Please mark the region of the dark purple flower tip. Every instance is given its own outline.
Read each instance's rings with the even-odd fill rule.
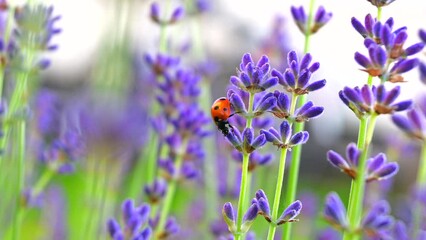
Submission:
[[[250,81],[248,85],[245,85],[245,82],[242,82],[241,79],[235,76],[231,76],[230,79],[231,84],[232,84],[238,88],[243,89],[244,89],[248,86],[250,85]]]
[[[243,70],[245,70],[248,66],[249,64],[253,64],[253,60],[250,53],[247,53],[243,55],[242,60],[240,65],[240,69]]]
[[[297,81],[297,87],[300,88],[304,88],[306,86],[309,81],[311,77],[311,72],[309,71],[303,71],[301,75],[299,77]]]
[[[242,133],[243,138],[243,142],[244,148],[251,148],[251,144],[253,141],[254,136],[254,132],[253,128],[245,128]]]
[[[426,43],[426,31],[424,29],[420,29],[418,33],[419,37],[422,41],[422,42]]]
[[[366,28],[365,28],[361,22],[354,17],[351,18],[351,23],[355,30],[363,36],[364,38],[368,37],[368,32]]]
[[[375,20],[371,15],[372,14],[367,14],[364,20],[364,25],[367,30],[370,33],[368,34],[372,34],[373,24],[374,26]]]
[[[142,219],[142,223],[143,222],[147,221],[150,214],[150,209],[151,211],[150,205],[149,205],[145,203],[143,204],[142,205],[138,207],[137,212],[140,215],[138,216]]]
[[[426,64],[422,62],[419,62],[419,69],[420,75],[420,79],[423,84],[426,84]]]
[[[278,78],[276,77],[272,77],[268,79],[263,82],[260,83],[259,86],[264,89],[267,89],[272,87],[278,84]]]
[[[294,88],[296,84],[296,81],[293,71],[289,69],[286,69],[284,73],[284,76],[285,84],[282,85],[285,87],[290,86],[288,87]]]
[[[371,172],[371,173],[376,171],[383,166],[383,165],[386,161],[386,156],[382,153],[376,156],[368,161],[368,165],[367,167],[369,172]]]
[[[301,131],[303,132],[299,132],[293,135],[290,140],[289,143],[290,146],[293,146],[306,143],[308,141],[309,137],[309,133],[306,131]]]
[[[258,61],[256,65],[258,68],[262,68],[266,66],[267,66],[267,69],[264,70],[266,70],[265,72],[269,71],[269,59],[266,55],[262,55],[260,59]]]
[[[264,216],[266,218],[270,220],[270,208],[269,203],[266,198],[260,197],[262,198],[258,199],[258,202],[257,202],[259,210],[260,210],[260,214]]]
[[[422,43],[417,43],[412,45],[409,47],[405,49],[405,54],[406,56],[410,56],[415,54],[418,53],[424,49],[425,45],[425,43],[421,42]]]
[[[170,21],[170,23],[174,23],[182,19],[184,15],[184,8],[181,6],[177,6],[179,7],[175,8],[172,14]]]
[[[266,141],[271,142],[275,144],[280,144],[282,143],[280,139],[279,133],[273,128],[271,128],[267,131],[262,129],[261,131],[260,129],[260,133],[264,135],[266,140]]]
[[[317,29],[321,26],[325,25],[331,18],[332,17],[332,13],[330,11],[328,14],[323,6],[319,6],[319,8],[318,8],[314,18],[315,24],[320,26]]]
[[[361,89],[361,96],[364,101],[365,104],[369,107],[371,107],[373,104],[374,98],[374,94],[370,86],[366,84]]]
[[[131,235],[135,235],[136,231],[142,226],[142,222],[140,218],[136,215],[131,216],[131,217],[126,224],[127,229],[133,234]]]
[[[237,128],[233,128],[233,131],[231,131],[225,136],[228,140],[236,149],[240,151],[241,150],[242,140],[243,139],[241,135],[241,134]]]
[[[227,224],[230,231],[232,232],[233,229],[236,229],[235,224],[235,215],[233,207],[231,203],[230,202],[226,202],[228,203],[225,203],[222,209],[222,213],[224,220]]]
[[[346,149],[346,156],[349,162],[352,166],[358,166],[358,162],[361,154],[361,152],[357,147],[355,143],[349,143]]]
[[[243,220],[244,224],[247,224],[247,222],[251,222],[254,221],[257,216],[258,212],[258,208],[257,204],[252,204],[248,209],[245,214],[244,213]]]
[[[363,103],[360,95],[358,91],[349,87],[345,87],[343,90],[343,93],[346,98],[351,101],[357,104]]]
[[[189,162],[185,162],[182,166],[181,170],[180,171],[181,176],[185,179],[190,180],[196,178],[199,174],[198,170],[196,168],[193,164],[194,163]]]
[[[300,73],[303,70],[308,68],[310,63],[311,63],[312,59],[312,55],[309,53],[308,53],[304,55],[300,63],[299,70]]]
[[[276,77],[279,84],[285,86],[287,85],[284,79],[284,77],[278,70],[274,69],[271,72],[271,76],[274,77]]]
[[[256,199],[259,200],[261,199],[259,198],[262,198],[266,200],[267,202],[268,200],[268,199],[265,193],[262,189],[259,189],[255,194]]]
[[[282,142],[287,142],[289,139],[291,135],[292,131],[291,126],[288,121],[283,121],[280,125],[280,138]]]
[[[251,145],[252,148],[255,149],[262,147],[266,142],[266,138],[264,134],[259,134],[259,136],[257,136],[254,140]]]
[[[302,6],[299,7],[291,6],[291,13],[293,17],[293,19],[297,22],[305,23],[307,19],[307,17]]]
[[[119,223],[114,219],[109,219],[107,222],[107,226],[108,232],[111,237],[113,237],[117,234],[115,233],[121,232],[121,229]]]
[[[322,80],[316,81],[308,85],[306,88],[307,91],[312,92],[318,90],[322,88],[326,85],[326,80],[324,79]]]
[[[298,62],[298,57],[296,51],[293,50],[291,51],[287,54],[287,62],[290,66],[292,62],[293,64],[293,66],[291,67],[294,72],[298,72],[299,68]]]
[[[324,107],[314,106],[316,107],[312,107],[306,110],[303,114],[299,116],[299,115],[296,117],[300,117],[304,119],[304,121],[309,121],[311,119],[318,117],[323,113],[324,109]]]
[[[243,113],[241,114],[247,113],[246,107],[243,100],[239,94],[238,94],[235,93],[231,95],[229,99],[231,103],[235,113]]]
[[[281,215],[277,220],[277,225],[279,225],[289,222],[299,221],[295,218],[300,214],[302,208],[302,204],[301,201],[297,200],[291,204],[285,209]]]
[[[393,162],[385,164],[382,168],[381,168],[376,171],[375,173],[377,180],[382,180],[390,178],[397,174],[399,167],[398,163],[394,162]]]
[[[37,68],[41,70],[45,70],[46,69],[51,65],[51,61],[49,59],[43,58],[45,59],[41,59],[37,64]]]
[[[367,69],[371,67],[372,65],[371,61],[365,56],[357,52],[356,52],[354,56],[355,61],[360,65],[365,68]]]
[[[313,73],[319,69],[320,67],[320,63],[318,62],[316,62],[312,64],[308,69],[311,73]]]
[[[387,49],[391,49],[394,45],[394,35],[391,31],[391,28],[387,25],[385,23],[381,29],[380,38],[382,42],[382,43],[386,48]]]
[[[148,197],[151,204],[155,204],[159,202],[165,195],[167,188],[167,184],[165,180],[161,179],[157,179],[151,184],[153,185],[147,185],[144,187],[144,191],[147,196]]]
[[[153,21],[157,23],[160,23],[160,8],[158,2],[153,2],[150,7],[150,16]]]
[[[385,200],[381,200],[381,201],[376,202],[371,208],[365,216],[362,221],[362,225],[365,226],[370,224],[375,221],[376,218],[381,215],[385,215],[390,213],[390,207],[389,203]]]
[[[391,106],[394,110],[394,111],[398,112],[399,111],[403,111],[408,109],[411,108],[412,104],[413,104],[412,100],[405,100]]]
[[[346,211],[346,210],[339,196],[334,192],[332,192],[327,195],[326,200],[324,211],[324,215],[327,220],[333,224],[335,224],[339,226],[345,227],[347,226]]]
[[[261,101],[254,111],[257,116],[262,114],[265,112],[270,110],[276,106],[277,102],[277,100],[275,96],[271,93],[270,96],[265,96],[266,98],[261,99]]]
[[[339,154],[331,150],[327,152],[327,159],[330,163],[332,165],[337,168],[338,168],[342,171],[344,171],[351,168],[344,158]]]
[[[403,59],[399,61],[392,67],[391,72],[393,74],[399,74],[407,72],[411,70],[417,66],[419,62],[419,60],[415,58],[413,59]]]

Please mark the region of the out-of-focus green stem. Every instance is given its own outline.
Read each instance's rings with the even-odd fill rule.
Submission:
[[[161,234],[164,229],[166,222],[168,216],[172,205],[176,190],[178,182],[178,180],[175,175],[173,178],[168,184],[166,195],[164,198],[164,200],[160,214],[160,218],[154,236],[155,239],[159,238]],[[182,144],[178,153],[175,159],[174,166],[178,174],[177,177],[179,177],[184,158],[184,156],[186,152],[188,144],[189,139],[183,139]]]
[[[422,147],[420,155],[419,164],[417,175],[416,184],[416,189],[415,189],[417,194],[421,194],[421,191],[425,191],[426,187],[426,141],[424,141]],[[424,207],[420,201],[417,197],[414,209],[415,209],[413,219],[413,232],[412,239],[417,239],[419,238],[420,228],[422,220],[424,209]]]
[[[378,7],[377,10],[377,20],[380,21],[381,20],[382,12],[382,7]]]

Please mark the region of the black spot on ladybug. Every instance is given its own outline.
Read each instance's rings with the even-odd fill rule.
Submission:
[[[214,119],[217,123],[219,120],[219,118],[218,117],[214,117]]]
[[[228,109],[227,108],[223,108],[223,111],[227,111]]]
[[[218,110],[219,108],[219,106],[215,106],[214,109],[214,110]]]

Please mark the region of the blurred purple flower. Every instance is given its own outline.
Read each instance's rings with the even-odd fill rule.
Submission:
[[[327,152],[327,160],[328,160],[330,164],[344,172],[352,178],[354,179],[356,177],[357,173],[358,163],[361,153],[358,148],[357,148],[355,143],[349,143],[346,149],[346,159],[344,158],[339,154],[331,150]]]
[[[302,33],[306,35],[306,34],[310,33],[311,34],[315,33],[321,28],[330,20],[332,16],[332,12],[326,12],[326,11],[323,6],[319,6],[315,14],[314,18],[314,22],[309,26],[307,26],[308,18],[303,7],[303,6],[298,7],[292,6],[291,9],[291,13],[293,18],[296,23],[297,26]]]
[[[144,191],[151,205],[158,204],[165,195],[165,194],[167,190],[167,183],[162,179],[157,179],[150,185],[147,184],[144,188]]]
[[[147,204],[143,204],[137,207],[134,206],[134,201],[128,199],[123,202],[122,207],[122,213],[124,224],[122,228],[115,218],[110,218],[107,223],[107,227],[110,237],[115,240],[124,240],[125,236],[129,236],[133,239],[137,239],[146,240],[150,239],[151,233],[151,229],[149,226],[143,227],[145,224],[146,226],[150,211],[150,206]]]
[[[171,24],[175,23],[182,19],[184,15],[184,10],[182,6],[178,6],[174,8],[170,16],[167,16],[167,19],[161,18],[162,15],[159,3],[154,1],[151,5],[150,12],[150,17],[152,21],[160,25],[164,25]]]
[[[367,161],[367,172],[366,181],[368,182],[376,180],[382,180],[390,178],[395,175],[398,171],[399,167],[398,163],[394,162],[388,162],[387,163],[385,154],[381,153],[368,160]]]
[[[366,0],[369,2],[373,5],[379,8],[380,7],[386,6],[390,4],[396,0]]]
[[[389,239],[391,232],[390,232],[392,225],[393,227],[394,219],[390,215],[390,206],[386,200],[381,200],[383,201],[376,202],[365,215],[362,221],[362,226],[363,230],[368,236],[383,239]]]

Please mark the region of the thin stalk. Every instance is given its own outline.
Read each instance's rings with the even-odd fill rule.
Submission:
[[[164,24],[160,23],[160,29],[159,52],[163,53],[167,53],[167,24]],[[164,11],[164,18],[162,19],[166,19],[166,17],[168,17],[170,6],[171,8],[171,1],[166,1],[166,5]]]
[[[244,151],[243,156],[243,161],[241,171],[241,180],[239,197],[237,211],[237,219],[236,223],[237,229],[236,233],[234,235],[235,240],[241,240],[243,235],[242,231],[242,227],[244,207],[247,201],[248,175],[249,175],[248,170],[250,153],[245,153]],[[252,117],[254,97],[254,93],[249,93],[248,114],[249,118],[247,118],[246,124],[246,128],[252,128]]]
[[[161,210],[160,215],[159,223],[158,223],[154,237],[159,237],[165,226],[167,218],[169,214],[173,200],[174,199],[178,181],[178,179],[174,177],[169,183],[165,198],[164,199],[163,205]],[[185,153],[187,149],[188,143],[188,139],[184,139],[180,150],[179,154],[177,154],[175,161],[174,166],[178,173],[180,174],[181,167],[183,163]]]
[[[280,200],[282,188],[284,177],[286,161],[287,152],[287,148],[282,148],[281,150],[279,166],[277,180],[274,201],[271,216],[272,220],[274,221],[277,219],[280,202]],[[274,238],[277,225],[274,223],[270,223],[269,226],[268,235],[267,239],[269,240],[273,240]]]
[[[423,143],[420,155],[418,172],[417,173],[416,187],[415,190],[418,191],[425,191],[422,189],[425,189],[426,185],[426,141]],[[422,220],[424,209],[424,208],[417,196],[416,198],[416,203],[414,209],[415,209],[413,219],[413,239],[418,239],[420,230],[421,230],[420,227]]]
[[[363,202],[365,191],[365,186],[366,184],[365,177],[369,148],[373,135],[376,121],[378,115],[374,114],[370,118],[367,129],[365,141],[361,150],[361,156],[358,164],[357,175],[354,181],[354,186],[351,190],[350,198],[351,197],[350,203],[354,206],[350,207],[351,211],[348,211],[348,216],[350,228],[350,231],[344,232],[343,239],[346,240],[357,240],[361,238],[357,230],[358,230],[361,222],[361,218],[363,207]]]
[[[381,20],[382,12],[382,7],[378,7],[377,10],[377,20],[380,21]]]
[[[292,150],[292,156],[290,168],[289,173],[289,179],[287,187],[287,194],[284,202],[287,207],[290,204],[295,200],[297,188],[299,171],[301,156],[302,145],[296,145]],[[309,52],[311,35],[311,28],[312,24],[315,0],[310,0],[309,9],[309,13],[306,28],[304,47],[304,52],[305,54]],[[284,230],[282,240],[290,240],[291,236],[292,224],[284,224]],[[294,132],[304,131],[304,121],[299,123],[295,123]],[[307,99],[307,95],[302,95],[299,101],[300,101],[298,105],[301,106],[306,103]]]

